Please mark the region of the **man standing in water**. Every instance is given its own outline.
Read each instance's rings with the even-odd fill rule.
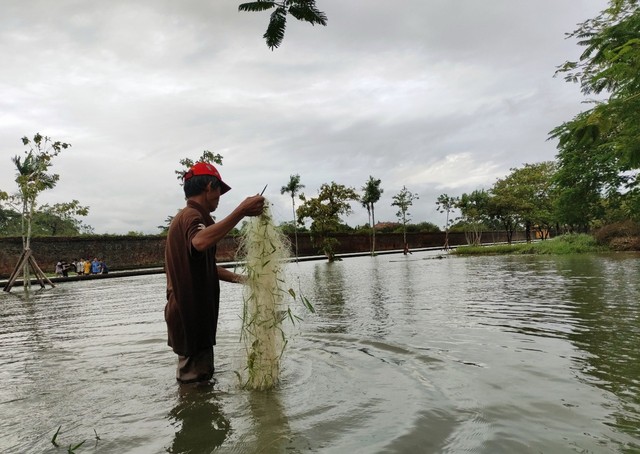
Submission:
[[[215,256],[217,243],[237,224],[246,216],[256,216],[262,214],[265,199],[258,195],[246,198],[227,217],[215,223],[210,215],[218,206],[220,197],[231,188],[222,180],[217,169],[209,163],[198,162],[184,176],[184,191],[187,202],[185,207],[172,220],[167,235],[165,255],[165,268],[167,280],[167,303],[164,311],[168,332],[168,344],[178,356],[176,378],[181,383],[209,381],[214,373],[213,348],[215,344],[219,305],[220,288],[219,281],[242,282],[243,277],[217,265]]]

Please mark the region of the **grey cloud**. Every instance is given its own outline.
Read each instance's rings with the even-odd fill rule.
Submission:
[[[154,0],[101,2],[32,0],[28,2],[8,0],[0,20],[0,46],[6,50],[0,76],[0,141],[4,163],[0,164],[0,188],[12,191],[14,178],[8,157],[23,151],[18,138],[38,131],[74,145],[54,165],[61,178],[60,185],[43,199],[43,203],[75,198],[92,208],[88,221],[100,232],[156,231],[156,227],[184,203],[174,172],[181,157],[197,157],[205,148],[224,155],[223,176],[234,187],[221,204],[219,216],[231,210],[243,197],[259,191],[266,183],[278,218],[290,219],[290,200],[278,193],[291,174],[300,173],[308,195],[314,195],[322,183],[333,181],[360,189],[370,174],[382,179],[385,192],[378,211],[380,221],[396,218],[390,199],[405,184],[421,198],[412,211],[414,221],[438,221],[434,200],[441,192],[459,193],[491,185],[495,179],[522,163],[554,158],[554,143],[546,140],[548,131],[581,110],[579,89],[552,77],[556,66],[578,54],[580,49],[563,34],[607,6],[605,0],[544,0],[539,2],[410,0],[394,4],[364,0],[324,0],[317,3],[330,19],[326,28],[290,21],[282,48],[271,52],[262,39],[269,14],[239,13],[235,2]],[[347,219],[351,225],[366,223],[366,213],[354,203],[354,215]]]

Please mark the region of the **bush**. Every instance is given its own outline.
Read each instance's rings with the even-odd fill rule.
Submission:
[[[607,247],[599,244],[592,236],[585,234],[567,234],[549,240],[531,243],[518,243],[510,245],[483,246],[467,246],[459,247],[453,251],[455,254],[464,255],[516,254],[555,254],[559,255],[579,253],[590,253],[607,251]]]
[[[615,223],[604,226],[594,233],[594,237],[599,244],[607,246],[615,250],[640,250],[640,224],[627,219],[626,221]]]

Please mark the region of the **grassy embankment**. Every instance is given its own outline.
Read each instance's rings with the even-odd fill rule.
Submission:
[[[478,246],[461,246],[452,251],[453,254],[462,255],[479,255],[502,254],[569,254],[582,253],[605,252],[611,249],[598,243],[593,236],[582,234],[567,234],[552,239],[530,243],[518,243],[510,245]]]

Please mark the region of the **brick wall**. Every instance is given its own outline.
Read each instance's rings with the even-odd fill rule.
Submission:
[[[111,270],[133,269],[163,266],[165,236],[84,236],[80,237],[50,237],[32,238],[31,248],[38,264],[46,272],[54,272],[55,265],[61,258],[69,262],[75,259],[91,259],[95,257],[105,260]],[[20,238],[0,238],[0,277],[5,278],[12,272],[22,251],[22,242]],[[336,253],[366,252],[370,250],[370,239],[368,235],[338,234],[336,238],[339,242]],[[444,233],[419,233],[406,235],[410,248],[415,249],[431,247],[441,247],[444,243]],[[403,234],[376,234],[376,251],[403,249]],[[234,238],[228,236],[218,244],[218,261],[234,261],[237,244]],[[318,255],[318,249],[313,243],[309,234],[298,234],[299,256]],[[495,233],[490,232],[483,235],[483,242],[494,242],[507,241],[503,232]],[[463,233],[449,233],[449,245],[467,244]],[[514,239],[522,239],[523,235],[518,236],[514,235]]]

